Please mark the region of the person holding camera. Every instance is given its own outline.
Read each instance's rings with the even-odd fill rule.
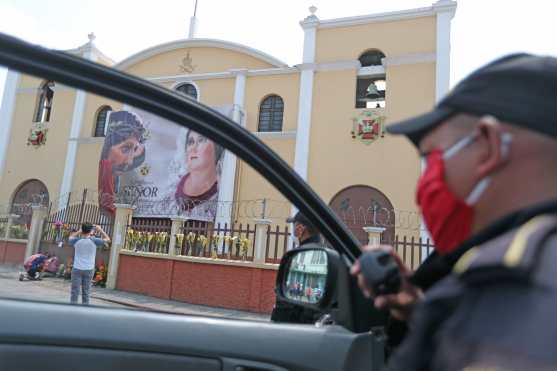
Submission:
[[[79,295],[81,288],[82,298],[82,304],[89,305],[89,295],[95,268],[96,251],[97,247],[102,246],[109,242],[110,238],[101,227],[90,223],[83,223],[80,231],[74,232],[69,239],[69,244],[74,247],[74,253],[73,266],[71,274],[71,304],[77,304]],[[101,234],[102,238],[94,237],[97,232]]]
[[[393,318],[408,325],[408,331],[390,359],[387,370],[557,370],[557,355],[553,345],[557,328],[553,318],[557,308],[557,195],[557,172],[555,168],[557,154],[557,59],[524,54],[514,54],[499,59],[474,72],[460,83],[429,113],[388,127],[389,133],[405,135],[415,145],[426,162],[426,167],[417,185],[417,202],[436,249],[415,272],[410,272],[388,246],[369,247],[352,269],[365,295],[374,298],[375,307],[389,310]],[[390,253],[399,269],[400,279],[398,291],[379,295],[374,291],[365,267],[370,256],[377,251]]]

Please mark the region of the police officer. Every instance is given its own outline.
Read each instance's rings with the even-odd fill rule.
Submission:
[[[320,312],[312,309],[285,302],[277,298],[277,300],[272,312],[271,321],[277,322],[300,323],[304,323],[308,324],[313,323],[318,320],[320,316]],[[286,220],[287,223],[292,223],[294,228],[293,233],[298,248],[301,248],[311,243],[320,243],[320,237],[318,231],[313,225],[307,217],[300,212],[297,212],[294,216]]]
[[[524,54],[516,54],[501,58],[476,71],[460,83],[430,113],[388,127],[389,133],[405,135],[417,148],[427,164],[417,187],[417,202],[437,249],[413,275],[397,260],[405,278],[400,293],[374,297],[376,307],[388,309],[395,320],[408,321],[410,330],[390,360],[388,370],[557,370],[557,354],[554,350],[557,328],[554,317],[557,312],[557,122],[557,59]],[[358,263],[352,269],[366,295],[374,295],[363,280]]]

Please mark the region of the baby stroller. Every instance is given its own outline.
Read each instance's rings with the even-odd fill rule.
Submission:
[[[41,280],[41,273],[43,270],[49,257],[49,256],[39,253],[31,256],[25,261],[24,265],[25,273],[20,271],[19,277],[19,281],[24,281],[25,279],[30,280]]]

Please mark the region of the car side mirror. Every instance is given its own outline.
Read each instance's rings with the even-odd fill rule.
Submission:
[[[278,297],[287,302],[316,309],[322,309],[327,307],[330,303],[335,294],[338,270],[340,262],[340,257],[336,251],[324,248],[318,244],[309,244],[303,248],[294,249],[286,253],[283,258],[280,265],[276,285],[276,292]]]

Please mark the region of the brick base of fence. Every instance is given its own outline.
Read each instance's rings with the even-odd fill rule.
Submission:
[[[25,241],[4,240],[0,240],[0,264],[5,264],[18,265],[23,264],[25,255],[25,251],[27,242]]]
[[[261,313],[271,313],[275,300],[274,290],[277,272],[275,267],[268,269],[251,265],[242,266],[242,263],[222,263],[211,259],[195,261],[196,258],[184,259],[172,259],[164,256],[150,257],[145,254],[136,255],[122,252],[120,256],[117,284],[117,289],[132,292],[143,294],[159,298],[174,300],[195,304]]]

